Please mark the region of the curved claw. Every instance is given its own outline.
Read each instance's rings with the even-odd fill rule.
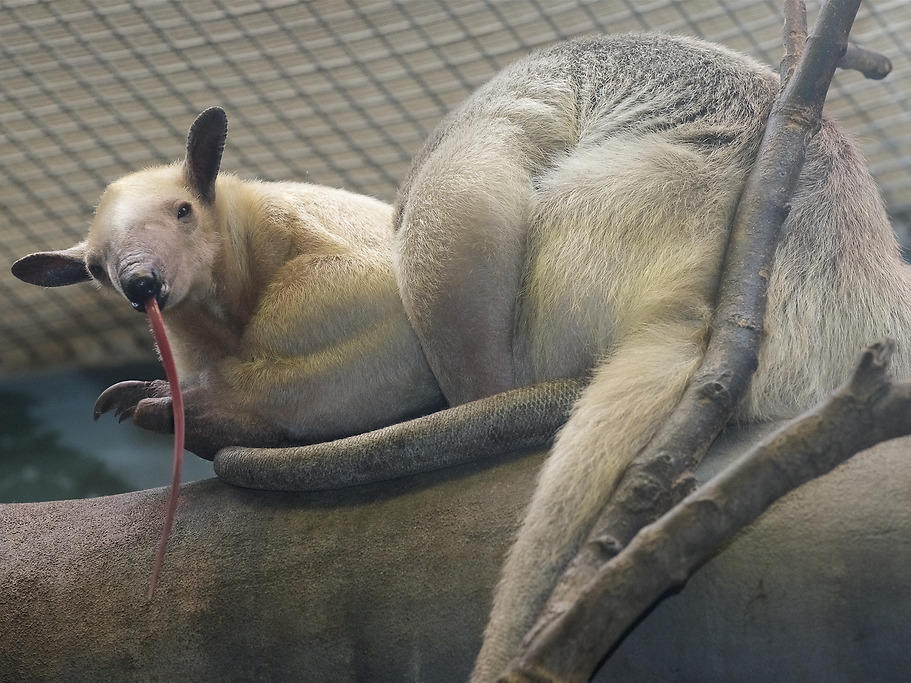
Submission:
[[[96,421],[103,414],[113,409],[117,418],[121,421],[127,417],[126,412],[131,410],[141,400],[149,396],[150,382],[144,381],[124,381],[111,386],[101,393],[94,404],[93,416]]]
[[[165,397],[170,395],[169,385],[165,382],[160,380],[146,381],[133,380],[120,382],[111,386],[99,395],[94,405],[93,416],[96,421],[103,414],[112,410],[119,422],[131,418],[138,403],[144,399]]]

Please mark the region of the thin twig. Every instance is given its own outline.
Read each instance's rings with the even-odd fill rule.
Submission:
[[[780,64],[780,72],[783,84],[789,80],[806,43],[807,33],[806,7],[804,0],[786,0],[783,9],[784,18],[783,45],[785,52]],[[861,73],[867,78],[877,80],[885,78],[892,71],[892,63],[887,57],[849,41],[844,55],[837,66],[841,69],[855,70]]]
[[[617,554],[642,527],[658,518],[685,495],[692,477],[688,473],[696,466],[737,406],[756,367],[766,304],[767,285],[780,232],[789,209],[789,202],[802,167],[807,144],[818,129],[825,96],[837,64],[843,53],[860,0],[831,1],[824,3],[800,60],[775,102],[753,167],[738,205],[727,250],[710,343],[699,371],[688,387],[676,410],[625,474],[579,552],[563,574],[537,622],[528,635],[503,681],[577,679],[580,673],[562,653],[570,653],[581,647],[595,647],[603,640],[596,626],[587,626],[566,639],[554,639],[551,623],[562,619],[603,564]],[[790,24],[785,26],[786,41],[793,42]]]
[[[846,51],[839,64],[839,68],[855,70],[861,73],[867,78],[877,80],[883,79],[892,71],[893,65],[887,57],[874,51],[862,47],[854,43],[849,42]]]
[[[805,46],[807,37],[807,25],[806,8],[804,0],[786,0],[784,4],[784,16],[783,43],[785,54],[780,63],[779,72],[781,76],[782,88],[791,77]]]

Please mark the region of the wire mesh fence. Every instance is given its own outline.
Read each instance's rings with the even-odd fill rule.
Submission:
[[[533,48],[583,33],[657,30],[703,37],[745,52],[773,65],[780,59],[780,0],[679,1],[588,0],[544,2],[537,0],[376,1],[206,0],[126,2],[119,0],[4,1],[0,8],[0,252],[7,263],[29,252],[69,246],[84,236],[95,200],[108,182],[133,169],[181,158],[188,125],[198,111],[217,103],[228,111],[231,131],[222,166],[252,177],[301,180],[342,187],[391,200],[414,152],[443,115],[497,70]],[[9,373],[52,364],[103,364],[152,356],[144,321],[123,302],[83,284],[49,292],[20,282],[0,267],[0,372]],[[838,74],[826,108],[861,140],[901,237],[911,219],[911,194],[908,183],[911,154],[911,50],[904,39],[911,34],[911,2],[883,0],[862,5],[852,38],[892,59],[896,69],[884,82],[871,82],[850,71]]]

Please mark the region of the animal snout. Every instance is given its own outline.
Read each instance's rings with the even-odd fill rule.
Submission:
[[[139,311],[144,311],[145,305],[149,298],[155,297],[160,307],[163,307],[165,298],[163,279],[158,271],[154,269],[143,269],[130,272],[121,277],[121,286],[124,294],[134,308]]]

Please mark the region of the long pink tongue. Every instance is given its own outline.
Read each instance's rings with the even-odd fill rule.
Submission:
[[[153,566],[147,597],[152,597],[155,589],[175,515],[178,499],[185,438],[185,420],[184,407],[173,357],[167,338],[159,308],[154,297],[150,297],[145,303],[145,307],[156,343],[160,353],[166,377],[170,385],[174,423],[174,445],[172,479],[168,500],[164,527],[161,534]]]

